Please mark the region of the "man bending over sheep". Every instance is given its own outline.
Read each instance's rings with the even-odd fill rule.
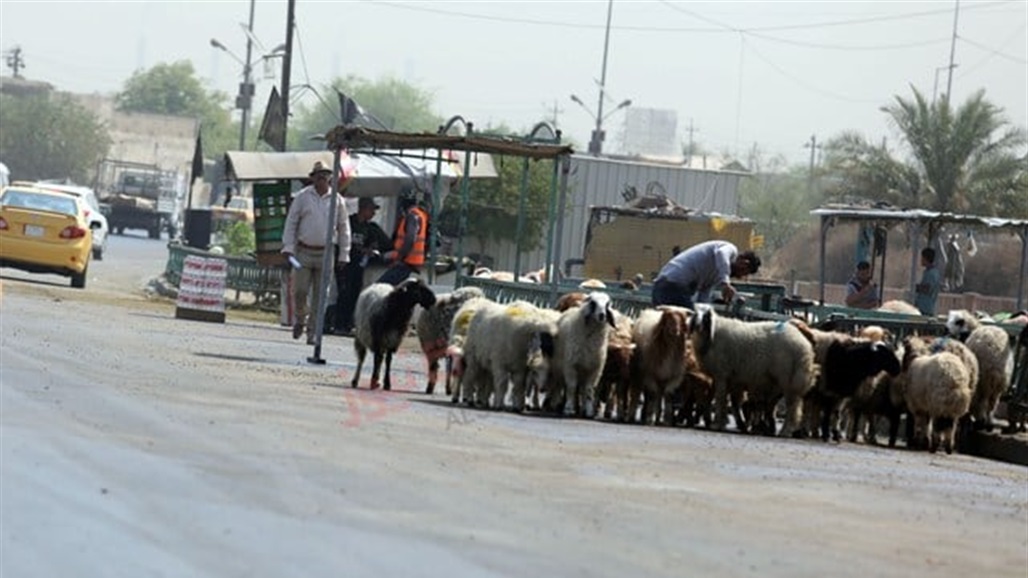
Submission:
[[[713,291],[720,286],[722,300],[730,303],[736,295],[736,289],[731,285],[730,278],[740,278],[757,273],[762,262],[753,251],[740,252],[733,243],[718,240],[701,243],[679,253],[664,265],[653,285],[652,296],[652,305],[676,305],[694,309],[694,303],[711,303]]]

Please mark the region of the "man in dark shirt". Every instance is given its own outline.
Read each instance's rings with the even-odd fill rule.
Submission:
[[[388,250],[390,243],[389,237],[379,225],[372,220],[380,206],[371,197],[361,197],[358,202],[358,211],[350,216],[351,243],[350,260],[341,270],[341,275],[337,275],[337,300],[332,321],[335,335],[352,335],[354,322],[353,318],[357,299],[364,285],[364,272],[369,262],[381,262],[381,252]]]

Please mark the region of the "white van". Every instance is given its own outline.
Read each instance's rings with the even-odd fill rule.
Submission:
[[[10,172],[7,166],[0,161],[0,187],[8,186],[10,183]]]

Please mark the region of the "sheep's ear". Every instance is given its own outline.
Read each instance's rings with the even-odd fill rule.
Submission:
[[[612,328],[616,329],[617,327],[614,312],[612,308],[609,303],[606,307],[606,318],[608,325]]]

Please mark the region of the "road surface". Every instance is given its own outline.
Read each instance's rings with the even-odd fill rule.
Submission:
[[[106,259],[93,265],[85,291],[71,289],[63,278],[0,270],[0,402],[0,577],[106,576],[232,577],[485,576],[896,576],[1024,576],[1028,573],[1028,468],[964,456],[933,455],[850,444],[837,445],[692,430],[618,425],[461,409],[422,393],[423,363],[414,351],[402,352],[393,371],[400,391],[351,390],[353,356],[348,338],[326,336],[323,367],[305,362],[311,350],[273,320],[230,311],[225,325],[176,320],[172,303],[143,297],[145,282],[164,268],[164,242],[114,236]]]

